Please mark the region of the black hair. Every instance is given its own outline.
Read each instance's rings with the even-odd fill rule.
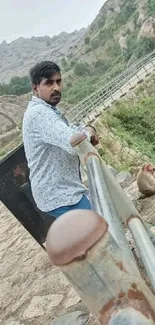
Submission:
[[[43,61],[39,63],[38,63],[33,67],[30,69],[29,73],[32,84],[33,83],[37,85],[43,80],[41,79],[47,78],[47,79],[51,77],[52,75],[56,73],[60,73],[60,67],[55,63],[51,61]]]

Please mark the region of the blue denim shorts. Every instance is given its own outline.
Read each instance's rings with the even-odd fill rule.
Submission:
[[[82,209],[87,210],[92,210],[91,205],[89,199],[85,196],[87,195],[83,195],[81,199],[77,204],[68,206],[64,206],[51,211],[47,212],[47,214],[56,218],[60,217],[63,214],[69,211],[74,210]]]

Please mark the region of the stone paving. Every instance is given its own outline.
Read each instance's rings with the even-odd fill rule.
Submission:
[[[51,266],[44,251],[29,234],[2,204],[0,202],[0,325],[49,325],[54,318],[69,312],[77,310],[88,312],[80,300],[80,299],[58,268]]]

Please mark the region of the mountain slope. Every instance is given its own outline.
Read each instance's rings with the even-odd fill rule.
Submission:
[[[33,37],[30,39],[20,38],[16,40],[9,44],[4,41],[0,45],[0,59],[1,63],[0,68],[0,81],[3,82],[3,81],[8,82],[12,76],[20,76],[28,75],[29,68],[37,62],[35,61],[48,60],[53,60],[59,63],[61,58],[68,55],[72,48],[77,45],[84,36],[87,29],[84,28],[79,31],[75,31],[70,34],[63,32],[60,34],[51,38],[49,36],[39,37]]]
[[[30,67],[36,62],[45,59],[51,59],[61,64],[65,88],[63,100],[71,104],[75,104],[93,91],[98,87],[98,80],[103,77],[106,81],[114,77],[129,65],[155,48],[155,5],[153,0],[107,0],[102,7],[96,18],[88,28],[68,34],[64,32],[59,35],[51,38],[47,36],[28,39],[21,38],[9,44],[3,42],[0,46],[0,57],[1,61],[0,72],[0,80],[7,82],[11,77],[16,76],[22,77],[27,74]],[[27,83],[26,87],[22,87],[22,91],[17,87],[3,87],[0,84],[0,94],[22,94],[28,92],[30,89],[27,79],[22,82]],[[14,85],[17,80],[13,80]]]
[[[85,58],[81,56],[85,56],[90,57],[90,61],[102,57],[107,59],[117,57],[122,54],[128,53],[127,57],[124,58],[127,60],[135,53],[137,58],[145,54],[140,52],[140,47],[145,48],[144,52],[151,50],[154,45],[155,35],[155,3],[151,0],[107,0],[101,9],[98,15],[88,29],[88,30],[81,48],[78,49],[77,54],[77,58],[83,59]],[[150,49],[147,48],[145,42],[145,38],[150,39]],[[132,51],[131,51],[131,46],[130,42],[132,38]]]
[[[63,69],[68,72],[68,81],[70,76],[72,79],[72,88],[70,82],[66,85],[64,99],[65,100],[70,103],[75,104],[86,96],[90,94],[98,88],[98,81],[101,77],[106,82],[120,73],[128,66],[151,51],[155,48],[155,4],[153,0],[108,0],[103,6],[96,18],[88,29],[86,34],[77,50],[73,57],[71,54]]]
[[[19,39],[8,45],[4,42],[0,47],[0,57],[2,63],[0,67],[0,76],[4,81],[6,76],[8,79],[14,75],[18,75],[22,76],[27,74],[30,67],[37,61],[47,58],[55,60],[61,64],[64,82],[63,101],[62,105],[65,109],[69,106],[72,107],[79,101],[100,87],[100,80],[102,80],[102,84],[106,83],[118,74],[134,61],[149,52],[155,48],[155,2],[151,0],[108,0],[101,9],[98,15],[89,27],[85,30],[75,32],[71,34],[63,33],[50,39],[49,37],[39,38],[34,37],[30,40]],[[8,97],[2,98],[1,102],[6,102],[2,105],[0,104],[0,111],[12,117],[18,125],[20,123],[26,104],[24,97]],[[22,78],[17,78],[12,79],[11,83],[7,85],[0,84],[0,93],[5,95],[12,94],[14,95],[28,93],[30,89],[28,77]],[[0,123],[0,134],[3,134],[12,128],[12,124],[3,117]],[[20,61],[20,54],[23,61]]]

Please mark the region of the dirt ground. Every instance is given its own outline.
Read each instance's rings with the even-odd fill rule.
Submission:
[[[50,265],[46,254],[44,251],[29,234],[0,202],[0,325],[49,325],[53,318],[74,310],[83,310],[88,312],[81,302],[78,296],[68,283],[68,282],[59,269]]]
[[[0,202],[0,325],[50,325],[51,320],[56,317],[71,311],[78,310],[88,312],[79,298],[59,269],[50,265],[46,253],[35,241],[29,234]],[[139,211],[144,219],[153,227],[155,224],[155,196],[143,200],[135,202]],[[137,188],[134,182],[125,190],[131,199],[137,197]],[[90,317],[89,325],[95,324],[94,319]]]

